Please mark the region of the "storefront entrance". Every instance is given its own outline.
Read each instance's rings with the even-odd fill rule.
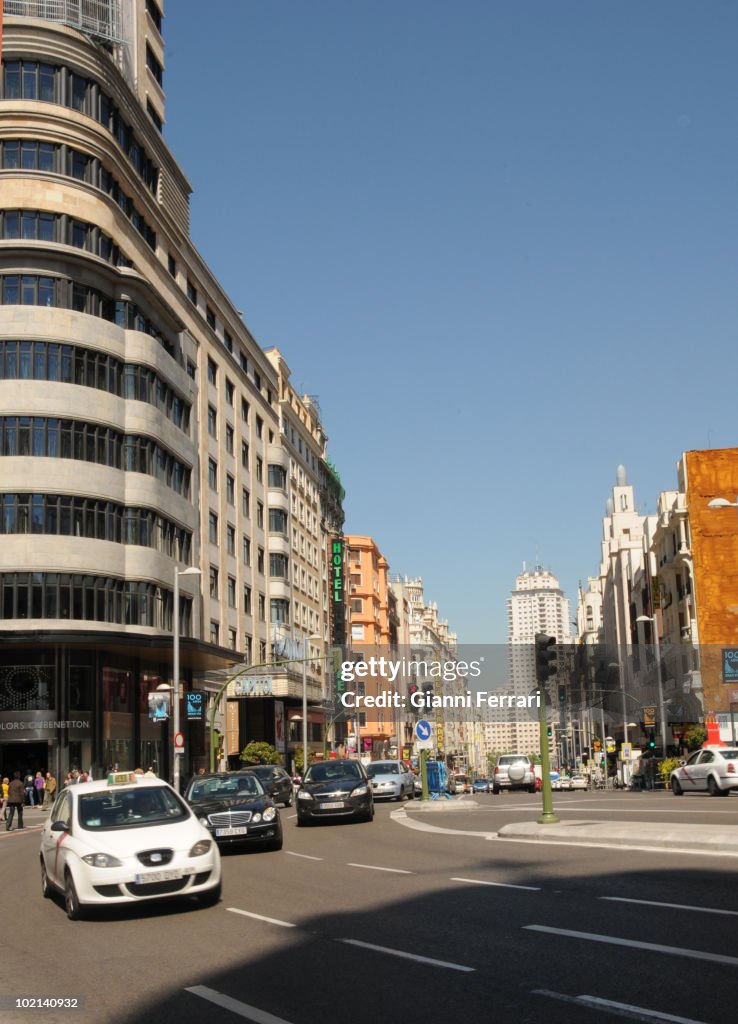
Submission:
[[[21,777],[30,770],[34,772],[38,771],[45,772],[54,768],[49,762],[50,755],[48,742],[26,741],[28,742],[8,742],[0,743],[0,774],[12,780],[14,771],[20,771]]]

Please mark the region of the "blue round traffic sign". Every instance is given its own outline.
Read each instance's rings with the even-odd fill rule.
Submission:
[[[431,724],[425,720],[419,720],[415,726],[415,735],[420,740],[427,740],[431,738],[432,732]]]

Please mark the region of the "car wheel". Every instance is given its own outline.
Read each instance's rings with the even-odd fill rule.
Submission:
[[[297,821],[296,823],[298,828],[304,827],[309,823],[308,819],[298,816]]]
[[[674,796],[679,796],[683,795],[683,790],[677,778],[672,776],[671,783],[671,789]]]
[[[197,895],[197,899],[199,906],[203,908],[214,906],[220,901],[222,893],[222,884],[220,881],[216,887],[203,893]]]
[[[497,785],[492,788],[492,793],[495,795],[499,795],[500,791],[500,789]]]
[[[284,807],[289,809],[292,805],[292,796],[290,795],[284,803]]]
[[[64,896],[66,913],[69,920],[73,921],[82,919],[82,910],[73,880],[70,872],[66,870],[65,875]]]
[[[713,776],[710,776],[708,779],[707,788],[710,795],[714,797],[720,795],[720,790]]]
[[[528,787],[528,792],[531,793],[535,794],[537,790],[535,785]]]
[[[409,790],[408,799],[410,800],[414,800],[415,798],[415,790],[414,785],[410,791]]]
[[[45,898],[50,898],[52,894],[52,890],[49,882],[47,870],[43,856],[41,856],[41,880],[42,896]]]

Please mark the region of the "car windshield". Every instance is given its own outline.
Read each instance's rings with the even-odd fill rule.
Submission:
[[[305,776],[305,783],[314,783],[361,780],[362,776],[361,770],[356,763],[337,764],[323,763],[310,766]]]
[[[148,787],[138,789],[112,790],[82,795],[78,802],[78,819],[82,829],[95,830],[110,830],[149,825],[162,825],[181,821],[189,817],[189,812],[172,790],[165,786]]]
[[[371,779],[377,775],[399,774],[400,770],[398,765],[393,763],[383,763],[377,762],[367,766],[367,774]]]
[[[253,798],[263,795],[264,790],[258,778],[252,774],[235,777],[220,776],[193,781],[187,795],[187,799],[193,803],[224,799]]]

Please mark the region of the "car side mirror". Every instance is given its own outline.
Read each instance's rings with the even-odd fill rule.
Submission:
[[[69,827],[64,821],[59,820],[51,823],[51,831],[56,832],[69,832]]]
[[[681,766],[685,766],[687,762],[685,762],[687,761],[683,759],[679,761],[679,765]]]

